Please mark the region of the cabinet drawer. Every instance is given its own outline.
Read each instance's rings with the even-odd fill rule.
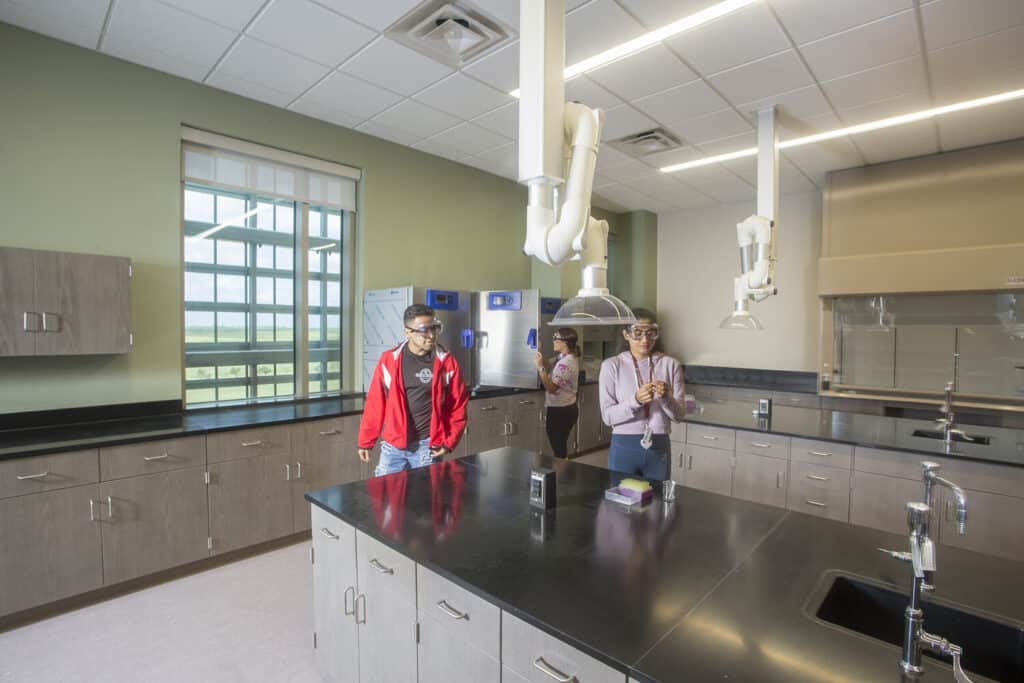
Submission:
[[[571,680],[575,683],[623,683],[625,675],[506,612],[502,612],[502,665],[530,681],[541,683],[553,680]]]
[[[789,437],[770,434],[737,430],[736,435],[736,452],[786,459],[789,459],[790,441]]]
[[[670,424],[670,440],[679,443],[685,443],[687,435],[687,425],[684,423],[680,423],[676,424]]]
[[[790,453],[792,461],[846,469],[851,467],[853,449],[851,445],[832,442],[794,438],[791,441]]]
[[[817,466],[805,463],[792,462],[790,466],[790,478],[787,502],[788,509],[846,522],[849,518],[850,476],[849,470]]]
[[[16,459],[0,462],[0,498],[62,489],[98,481],[99,471],[97,450],[87,450]]]
[[[922,480],[922,475],[921,461],[938,460],[927,455],[881,449],[867,448],[858,446],[855,451],[854,463],[853,468],[858,471],[873,473],[891,477]]]
[[[207,462],[214,463],[259,456],[280,456],[287,459],[290,454],[290,431],[288,425],[271,427],[257,428],[207,434]]]
[[[492,419],[497,417],[504,416],[508,408],[508,403],[505,397],[489,399],[477,399],[469,401],[467,408],[467,419],[471,421],[475,420]]]
[[[772,398],[776,406],[784,406],[808,408],[816,409],[820,408],[820,398],[815,394],[809,394],[793,392],[774,392]]]
[[[409,558],[362,532],[357,531],[356,547],[358,584],[360,592],[371,596],[383,590],[391,591],[414,606],[416,601],[416,582],[415,563]]]
[[[500,658],[500,625],[501,613],[499,608],[476,595],[420,565],[416,567],[417,577],[417,608],[420,615],[437,621],[455,639],[469,644],[496,660]]]
[[[154,441],[99,449],[101,480],[110,480],[179,469],[194,466],[206,466],[206,436],[198,436],[177,439]]]
[[[687,443],[730,451],[734,449],[736,435],[734,430],[699,424],[691,424],[687,426],[686,435]]]

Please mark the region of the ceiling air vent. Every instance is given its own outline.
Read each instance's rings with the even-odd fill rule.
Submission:
[[[510,42],[513,30],[465,0],[447,1],[433,0],[423,4],[407,15],[388,31],[388,36],[428,57],[457,68],[482,55]]]
[[[640,157],[677,148],[681,145],[680,140],[663,128],[657,128],[630,135],[608,143],[613,147],[634,157]]]

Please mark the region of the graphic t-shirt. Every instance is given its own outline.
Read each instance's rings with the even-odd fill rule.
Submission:
[[[407,423],[409,427],[407,449],[415,450],[418,441],[429,438],[431,410],[431,387],[433,376],[434,351],[429,352],[421,356],[412,353],[407,345],[403,348],[401,363],[403,384],[405,389],[407,412]]]

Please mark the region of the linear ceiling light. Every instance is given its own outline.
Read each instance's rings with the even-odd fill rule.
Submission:
[[[595,69],[649,48],[663,41],[749,5],[758,0],[726,0],[712,6],[597,54],[568,67],[564,70],[564,77],[567,81],[581,74]],[[518,98],[521,90],[517,89],[510,92],[511,96]]]
[[[1024,98],[1024,88],[981,98],[974,99],[903,115],[881,119],[857,125],[784,141],[778,144],[778,149],[787,149],[841,137],[863,133],[919,121],[946,114],[1000,103],[1017,99]],[[659,168],[661,172],[670,173],[740,158],[756,156],[758,149],[754,147]]]

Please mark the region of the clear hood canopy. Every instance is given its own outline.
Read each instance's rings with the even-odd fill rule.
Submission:
[[[548,325],[559,327],[593,326],[604,325],[630,325],[636,322],[636,318],[630,308],[622,301],[605,290],[604,293],[586,293],[582,289],[579,294],[565,302]]]

